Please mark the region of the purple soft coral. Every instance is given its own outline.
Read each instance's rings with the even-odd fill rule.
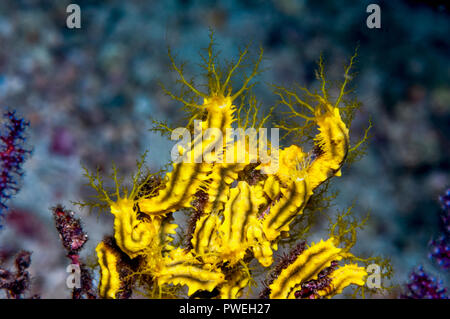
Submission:
[[[401,298],[416,299],[448,299],[447,290],[443,285],[442,281],[438,281],[433,277],[424,271],[423,267],[419,266],[417,270],[412,272],[410,276],[410,281],[406,286],[406,293],[401,295]],[[440,197],[443,211],[441,215],[441,234],[438,239],[433,239],[430,243],[430,249],[429,258],[437,263],[442,269],[446,270],[450,269],[450,190],[449,188],[444,195]]]
[[[447,270],[450,268],[450,189],[448,189],[444,195],[440,197],[441,204],[443,210],[441,216],[441,235],[437,239],[433,239],[430,243],[430,252],[429,257],[439,265],[442,269]]]
[[[18,180],[23,174],[22,166],[30,152],[24,148],[25,139],[24,135],[29,123],[23,119],[16,116],[15,112],[10,111],[3,114],[6,121],[2,126],[2,130],[0,138],[0,164],[1,168],[0,175],[0,215],[9,207],[5,204],[12,196],[16,194],[19,189],[18,184]]]
[[[407,292],[401,296],[401,298],[408,299],[448,299],[446,287],[445,289],[442,285],[442,281],[437,281],[436,279],[425,272],[422,266],[419,266],[417,270],[412,272],[410,276],[410,281],[407,285]]]
[[[440,197],[440,201],[442,206],[443,211],[442,218],[443,225],[445,226],[445,229],[447,233],[450,233],[450,189],[449,187],[444,195]]]

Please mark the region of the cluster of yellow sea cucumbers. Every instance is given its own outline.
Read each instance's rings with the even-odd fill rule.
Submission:
[[[297,145],[282,148],[267,142],[269,157],[261,158],[261,152],[251,152],[245,144],[252,136],[235,140],[230,135],[230,128],[234,126],[243,130],[262,127],[268,117],[256,121],[258,107],[251,92],[251,79],[257,75],[263,52],[257,57],[250,74],[246,76],[240,89],[231,89],[231,80],[246,58],[248,50],[244,50],[235,64],[224,71],[219,70],[211,45],[204,59],[208,92],[204,92],[185,79],[182,69],[171,59],[173,67],[190,96],[167,93],[182,104],[191,116],[188,129],[202,132],[186,145],[177,148],[183,160],[172,163],[170,170],[158,178],[149,175],[142,179],[134,177],[132,191],[121,192],[118,184],[115,194],[108,194],[95,176],[89,175],[92,185],[98,190],[114,218],[114,236],[98,244],[96,251],[101,272],[99,292],[103,298],[118,298],[138,279],[142,286],[146,284],[154,297],[176,297],[177,290],[187,287],[187,294],[194,297],[206,293],[218,298],[240,298],[252,282],[251,262],[259,263],[262,268],[271,269],[276,263],[274,254],[279,248],[279,240],[290,236],[290,225],[300,215],[319,186],[331,178],[340,175],[350,149],[349,130],[342,118],[342,98],[346,91],[346,78],[335,101],[331,102],[325,86],[322,61],[320,59],[318,76],[323,89],[313,93],[303,89],[309,97],[308,102],[292,90],[274,87],[279,99],[278,107],[287,109],[287,116],[301,120],[308,126],[317,128],[312,151],[307,152]],[[266,284],[265,298],[316,298],[331,297],[342,292],[349,285],[363,286],[368,274],[346,247],[340,247],[343,238],[332,233],[329,238],[302,248],[287,261]],[[173,215],[185,210],[192,214],[187,243],[175,245],[174,236],[180,228],[174,221]],[[209,160],[197,160],[196,156],[214,148]],[[224,161],[224,159],[240,157],[240,161]],[[354,57],[344,72],[347,77]],[[218,134],[206,134],[211,129]]]

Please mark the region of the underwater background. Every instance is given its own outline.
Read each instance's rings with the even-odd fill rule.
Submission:
[[[355,139],[363,135],[369,118],[373,124],[367,155],[349,169],[343,168],[343,175],[332,185],[340,192],[332,211],[344,209],[354,203],[354,212],[361,217],[370,212],[370,222],[360,233],[354,252],[360,255],[376,254],[391,258],[395,273],[392,284],[401,285],[408,281],[410,272],[420,264],[449,286],[448,273],[441,270],[428,260],[429,241],[439,235],[440,197],[450,185],[450,27],[449,8],[438,1],[298,1],[291,0],[255,1],[42,1],[0,1],[0,110],[15,110],[30,123],[27,133],[27,144],[34,150],[25,163],[20,192],[9,201],[0,235],[0,261],[8,262],[20,249],[32,251],[32,292],[44,298],[69,298],[71,291],[66,286],[68,260],[59,240],[50,208],[60,204],[79,213],[90,238],[82,254],[88,261],[95,262],[94,247],[104,236],[112,234],[112,216],[89,214],[70,204],[90,195],[81,167],[109,169],[113,161],[123,177],[134,172],[139,155],[148,149],[147,164],[156,170],[170,160],[170,149],[174,143],[149,130],[153,119],[175,122],[182,117],[178,104],[165,95],[158,83],[168,86],[175,81],[167,54],[167,46],[171,47],[178,61],[187,61],[187,71],[196,72],[195,63],[200,62],[198,52],[209,44],[209,27],[213,29],[221,57],[231,59],[249,42],[264,49],[263,72],[254,91],[264,107],[269,108],[273,103],[273,95],[265,84],[288,85],[295,82],[308,87],[316,85],[315,72],[319,55],[323,54],[328,77],[337,80],[342,74],[343,67],[358,45],[357,76],[353,79],[354,94],[364,105],[355,120],[352,133]],[[72,2],[81,6],[82,29],[67,29],[66,24],[66,6]],[[366,25],[368,3],[377,3],[381,6],[382,29],[369,29]],[[326,220],[307,238],[311,241],[321,239],[320,226],[325,226]],[[395,297],[399,292],[394,290],[389,297]]]

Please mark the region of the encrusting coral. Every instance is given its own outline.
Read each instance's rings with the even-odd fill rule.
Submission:
[[[235,74],[241,72],[248,61],[248,47],[241,52],[237,62],[224,68],[217,63],[211,35],[211,43],[203,57],[207,92],[185,78],[182,67],[177,66],[169,51],[173,69],[178,73],[179,81],[184,89],[179,95],[164,88],[167,94],[182,104],[188,115],[187,131],[194,136],[193,140],[177,146],[179,160],[173,161],[171,172],[142,173],[144,160],[138,162],[138,171],[132,178],[133,185],[131,191],[122,186],[114,167],[115,192],[108,192],[99,174],[86,173],[91,185],[98,193],[97,202],[80,204],[109,210],[114,217],[114,239],[108,239],[98,245],[97,253],[101,270],[100,297],[119,298],[124,288],[136,283],[147,287],[151,297],[178,297],[181,287],[187,286],[189,297],[200,297],[239,298],[253,283],[251,262],[256,259],[263,268],[274,264],[274,254],[281,240],[290,236],[290,226],[304,211],[313,195],[319,193],[319,186],[328,183],[330,178],[341,175],[341,168],[347,159],[353,158],[367,136],[367,131],[362,141],[351,147],[349,139],[349,125],[359,103],[343,103],[356,53],[345,70],[345,79],[334,102],[330,99],[324,74],[323,60],[319,61],[318,77],[321,81],[321,93],[314,93],[302,88],[307,98],[303,98],[295,91],[274,85],[274,92],[280,98],[277,107],[289,109],[285,116],[291,121],[282,121],[275,126],[290,135],[308,139],[315,144],[310,153],[295,144],[283,148],[267,140],[267,131],[261,128],[270,118],[273,108],[265,118],[258,115],[259,105],[251,91],[253,78],[258,74],[262,58],[262,48],[249,74],[245,76],[241,87],[236,90],[231,87]],[[359,260],[348,251],[356,241],[355,232],[359,225],[345,223],[341,219],[331,227],[330,238],[297,250],[274,275],[262,296],[273,298],[312,298],[331,297],[350,285],[363,286],[368,275],[364,267],[356,265]],[[174,238],[178,226],[174,221],[173,214],[188,210],[191,214],[187,245],[178,244]],[[178,134],[176,130],[162,122],[154,130]],[[232,131],[233,125],[245,133],[241,139]],[[267,152],[256,152],[249,145],[253,142],[260,150],[267,146]],[[314,137],[311,133],[315,127],[319,131]]]

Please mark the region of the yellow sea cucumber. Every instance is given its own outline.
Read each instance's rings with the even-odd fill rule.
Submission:
[[[302,97],[295,91],[274,85],[274,92],[279,98],[277,108],[289,110],[284,114],[295,122],[282,121],[275,126],[286,133],[284,137],[291,135],[306,137],[314,144],[310,152],[295,144],[280,148],[275,141],[267,142],[267,131],[261,127],[270,118],[270,114],[262,118],[258,115],[259,107],[255,97],[250,93],[251,81],[259,72],[258,68],[262,60],[262,50],[240,88],[235,90],[231,87],[232,77],[242,66],[248,55],[248,47],[242,51],[236,63],[227,68],[220,68],[212,49],[212,37],[203,66],[207,73],[207,92],[202,91],[184,77],[183,70],[171,59],[172,65],[190,96],[164,91],[181,104],[190,116],[185,131],[195,137],[189,143],[177,146],[180,160],[174,161],[171,170],[156,179],[150,174],[142,179],[142,162],[138,165],[139,173],[134,176],[132,191],[121,190],[115,170],[116,191],[111,196],[105,189],[99,177],[87,173],[91,183],[114,217],[114,242],[135,264],[134,276],[156,288],[186,286],[190,295],[205,291],[223,298],[238,298],[252,281],[249,264],[255,258],[263,268],[271,266],[281,239],[288,237],[294,220],[305,212],[312,196],[316,195],[318,187],[334,176],[340,176],[343,163],[363,142],[350,147],[348,114],[354,111],[356,105],[342,106],[354,55],[345,71],[346,76],[336,100],[332,102],[327,91],[322,58],[319,62],[318,75],[322,85],[319,93],[302,89],[306,96]],[[363,267],[350,263],[337,266],[338,262],[357,260],[348,252],[350,245],[339,247],[349,233],[353,235],[354,229],[338,232],[333,224],[330,238],[312,245],[301,253],[276,275],[268,287],[271,298],[296,298],[296,291],[306,284],[317,285],[312,297],[330,297],[341,292],[347,285],[363,286],[366,274]],[[125,282],[120,274],[119,254],[103,241],[96,247],[101,269],[100,296],[114,298]],[[184,248],[174,239],[178,225],[171,218],[181,210],[195,211],[188,245]],[[313,128],[319,129],[316,137],[305,133]],[[262,152],[252,149],[255,145],[268,148]],[[235,139],[236,134],[244,137]]]

